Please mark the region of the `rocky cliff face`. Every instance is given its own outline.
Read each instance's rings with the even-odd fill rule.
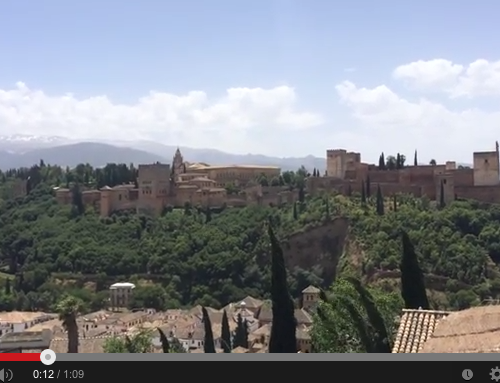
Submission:
[[[335,278],[338,264],[341,257],[344,251],[348,235],[348,219],[341,217],[337,217],[318,226],[310,227],[304,229],[291,235],[282,245],[287,268],[292,269],[296,267],[307,270],[320,267],[325,286],[331,284]]]

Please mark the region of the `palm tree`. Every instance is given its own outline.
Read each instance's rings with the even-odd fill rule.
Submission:
[[[82,310],[83,302],[77,298],[72,296],[67,296],[60,301],[57,306],[57,311],[59,315],[59,318],[62,322],[63,328],[67,331],[68,337],[68,353],[78,353],[78,326],[76,320],[77,316]]]

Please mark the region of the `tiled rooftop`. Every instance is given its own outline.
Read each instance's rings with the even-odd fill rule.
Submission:
[[[440,321],[439,325],[430,338],[425,344],[421,351],[424,353],[500,353],[500,305],[483,306],[475,307],[464,310],[451,313],[447,317]]]
[[[302,291],[302,293],[315,294],[316,294],[320,293],[320,289],[319,289],[314,286],[310,285]]]
[[[29,312],[14,311],[10,312],[0,312],[0,323],[22,323],[31,321],[47,316],[51,315],[57,318],[57,315],[53,314],[47,314],[43,312]]]
[[[445,311],[423,310],[416,310],[404,309],[402,315],[392,353],[417,353],[421,350],[424,343],[434,332],[439,321],[451,313]]]

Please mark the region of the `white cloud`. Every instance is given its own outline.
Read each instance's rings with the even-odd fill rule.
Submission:
[[[394,79],[402,80],[413,89],[420,90],[438,91],[448,93],[451,98],[460,97],[495,96],[500,95],[500,61],[492,62],[483,59],[479,59],[465,66],[443,59],[436,59],[427,61],[422,60],[399,66],[394,70],[393,75]]]
[[[472,162],[472,151],[494,150],[495,140],[500,138],[500,113],[489,113],[476,109],[468,109],[455,112],[438,103],[432,102],[424,98],[414,102],[401,97],[384,85],[369,89],[357,86],[348,81],[335,86],[341,102],[351,110],[353,115],[360,123],[362,127],[362,131],[351,135],[352,150],[358,150],[368,154],[369,160],[373,161],[380,152],[393,153],[398,151],[412,157],[414,149],[419,151],[419,156],[422,161],[428,161],[432,158],[442,161],[449,160],[455,160],[468,163]]]
[[[23,83],[17,83],[15,88],[10,90],[0,90],[0,135],[19,134],[55,135],[86,139],[94,138],[147,139],[165,143],[179,143],[183,145],[219,148],[234,151],[252,149],[252,143],[256,145],[261,137],[252,133],[257,129],[278,130],[294,130],[311,128],[324,122],[321,116],[313,113],[301,112],[296,109],[297,97],[293,88],[282,86],[271,89],[253,88],[229,88],[221,99],[211,99],[204,91],[193,91],[183,95],[177,95],[159,92],[152,92],[131,105],[119,104],[113,102],[105,96],[97,96],[81,100],[72,95],[50,96],[39,90],[32,90]]]

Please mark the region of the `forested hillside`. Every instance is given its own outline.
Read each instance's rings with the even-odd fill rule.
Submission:
[[[293,233],[302,232],[307,236],[305,228],[319,226],[340,216],[347,217],[349,224],[349,234],[337,273],[358,274],[369,284],[392,290],[398,289],[401,244],[398,235],[400,228],[407,230],[421,258],[420,262],[425,274],[432,304],[440,308],[463,308],[489,298],[496,298],[500,294],[499,270],[495,263],[500,261],[500,206],[488,206],[468,201],[456,201],[449,206],[439,207],[425,199],[416,199],[409,196],[388,197],[378,196],[336,196],[306,197],[305,201],[294,206],[231,208],[220,211],[209,211],[192,207],[165,212],[162,217],[155,219],[130,213],[122,213],[103,219],[90,209],[83,211],[76,206],[57,206],[52,189],[54,185],[71,181],[91,182],[97,172],[88,167],[80,168],[80,174],[66,175],[64,170],[43,165],[34,170],[11,171],[1,175],[3,199],[0,203],[0,276],[5,287],[0,293],[0,309],[51,310],[57,298],[63,291],[81,298],[90,310],[102,307],[110,283],[126,279],[138,283],[134,305],[161,308],[171,308],[195,304],[218,307],[246,296],[267,297],[270,290],[269,240],[266,235],[265,223],[270,216],[280,238],[285,241]],[[325,287],[321,267],[305,270],[296,268],[288,273],[291,293],[296,297],[309,283]],[[32,175],[29,196],[12,200],[6,191],[12,177],[25,177]]]

